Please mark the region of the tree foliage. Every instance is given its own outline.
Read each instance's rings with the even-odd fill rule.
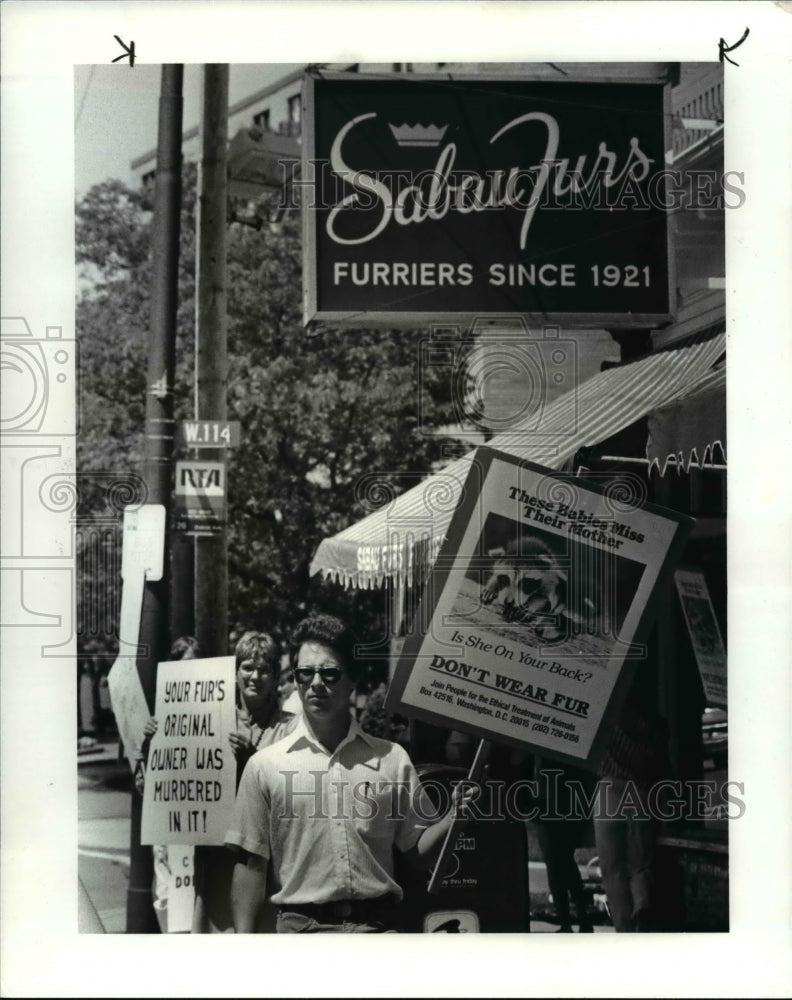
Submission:
[[[398,493],[405,487],[404,472],[426,474],[440,456],[444,439],[434,432],[453,421],[446,378],[429,370],[418,385],[418,349],[425,332],[323,329],[308,335],[301,322],[302,270],[299,216],[288,212],[277,226],[229,223],[227,246],[229,379],[227,415],[241,423],[241,445],[228,453],[229,620],[232,627],[264,627],[283,633],[312,606],[354,613],[365,633],[382,613],[382,594],[349,593],[309,576],[310,561],[319,543],[369,513],[358,488],[365,477],[375,472]],[[92,474],[141,472],[146,372],[146,336],[150,311],[152,212],[145,193],[130,190],[116,180],[93,187],[77,206],[77,261],[83,276],[77,311],[80,377],[79,470],[87,487],[82,490],[83,515],[98,511],[103,501],[100,482],[92,489]],[[183,188],[175,406],[177,420],[194,417],[195,167],[186,165]]]

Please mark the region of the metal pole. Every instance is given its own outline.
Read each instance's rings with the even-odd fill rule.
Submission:
[[[167,65],[162,67],[155,197],[151,309],[148,339],[148,366],[146,402],[145,471],[149,503],[162,504],[170,511],[173,439],[173,383],[174,379],[181,196],[181,155],[183,66]],[[140,641],[145,653],[137,660],[138,672],[150,709],[154,707],[157,662],[168,653],[168,562],[166,558],[163,579],[145,585],[141,618]],[[141,797],[133,789],[131,816],[130,873],[127,901],[127,933],[157,933],[159,929],[153,909],[151,892],[153,869],[151,848],[140,844]]]
[[[170,639],[171,645],[178,637],[195,635],[194,600],[194,538],[188,534],[181,532],[174,532],[171,538],[171,556],[170,560],[171,572],[170,603]]]
[[[226,420],[227,412],[226,235],[227,197],[228,93],[229,70],[227,65],[204,65],[201,129],[201,152],[197,222],[196,357],[196,418],[200,420]],[[203,656],[225,655],[227,651],[228,583],[226,528],[224,523],[219,534],[195,537],[195,608],[196,634]],[[224,449],[211,449],[201,455],[208,460],[225,461]]]

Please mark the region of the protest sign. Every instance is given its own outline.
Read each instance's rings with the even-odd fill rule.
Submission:
[[[530,746],[556,759],[593,764],[600,754],[610,719],[621,702],[633,671],[646,661],[646,650],[641,641],[651,618],[653,599],[660,582],[674,568],[692,520],[643,502],[636,476],[633,497],[624,495],[624,481],[618,490],[603,489],[483,447],[477,452],[424,597],[413,634],[407,636],[386,703],[387,709],[508,744]]]
[[[144,728],[150,716],[134,656],[119,656],[114,663],[108,675],[108,684],[112,708],[125,754],[133,772],[137,763],[137,755],[142,745],[144,737]]]
[[[711,602],[705,578],[700,571],[680,569],[675,572],[676,585],[703,685],[708,705],[727,707],[727,679],[726,654],[721,635]]]
[[[167,933],[185,933],[191,931],[195,899],[194,878],[194,848],[189,845],[178,844],[168,846],[168,859],[170,871],[168,878],[167,897]]]
[[[159,663],[157,676],[156,713],[158,728],[152,740],[148,756],[143,806],[141,844],[222,844],[235,794],[236,763],[228,739],[229,734],[235,731],[234,657],[218,657]]]

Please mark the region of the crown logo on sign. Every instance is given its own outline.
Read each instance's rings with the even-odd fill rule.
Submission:
[[[408,147],[435,147],[439,145],[448,127],[447,125],[441,128],[431,124],[425,127],[420,125],[409,126],[405,123],[398,126],[388,124],[398,145]]]

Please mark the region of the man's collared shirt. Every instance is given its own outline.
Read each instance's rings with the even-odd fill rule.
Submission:
[[[393,847],[406,851],[414,846],[425,829],[438,819],[406,751],[400,745],[368,735],[353,721],[347,735],[332,754],[314,736],[303,717],[289,736],[253,755],[242,776],[226,843],[272,861],[273,903],[301,905],[342,900],[375,898],[390,892],[401,898],[403,892],[393,877]]]

